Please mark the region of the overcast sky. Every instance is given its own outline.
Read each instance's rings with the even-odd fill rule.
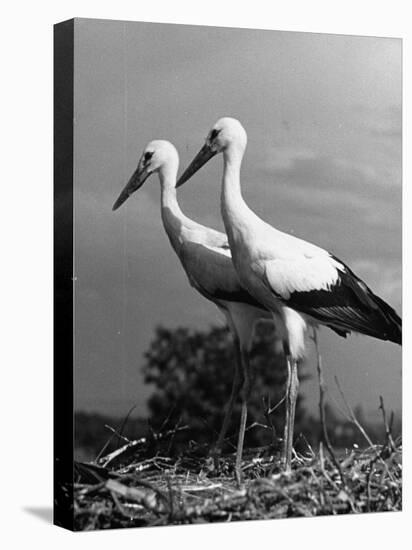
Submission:
[[[75,400],[77,409],[122,415],[138,401],[137,414],[144,414],[149,389],[144,387],[140,368],[155,325],[204,327],[223,323],[217,308],[192,290],[161,226],[158,179],[154,175],[120,210],[113,213],[110,208],[135,167],[148,140],[168,139],[179,149],[182,170],[198,150],[211,126],[220,116],[238,117],[248,132],[248,145],[242,169],[243,196],[255,212],[274,226],[327,248],[351,267],[376,292],[400,312],[401,304],[401,40],[395,39],[184,26],[80,19],[75,24],[75,269],[76,279],[75,310]],[[353,336],[344,341],[326,328],[319,333],[327,380],[334,394],[334,375],[338,376],[350,404],[362,403],[366,412],[376,410],[380,393],[390,408],[401,408],[401,348],[363,336]],[[219,193],[223,159],[216,157],[179,191],[179,200],[186,215],[210,226],[223,229],[219,207]],[[316,410],[317,390],[315,378],[301,385],[311,412]],[[315,372],[310,356],[306,371]]]

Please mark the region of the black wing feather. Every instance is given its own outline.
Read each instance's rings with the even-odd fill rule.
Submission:
[[[331,288],[304,292],[293,292],[287,302],[294,308],[311,316],[343,336],[349,332],[354,331],[384,340],[389,340],[398,344],[402,344],[402,323],[400,318],[392,307],[373,293],[369,287],[359,278],[354,274],[352,270],[336,257],[332,256],[343,268],[338,270],[338,280]]]

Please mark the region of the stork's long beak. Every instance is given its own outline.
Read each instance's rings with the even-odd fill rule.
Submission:
[[[186,169],[177,182],[176,187],[178,187],[182,185],[188,180],[211,158],[217,154],[217,151],[215,151],[206,143],[201,149],[190,164]]]
[[[114,211],[118,209],[133,193],[141,187],[147,178],[150,174],[147,169],[143,169],[139,166],[135,171],[124,188],[116,201],[113,206],[112,210]]]

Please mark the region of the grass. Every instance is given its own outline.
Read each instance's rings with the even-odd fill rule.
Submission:
[[[243,463],[244,485],[239,489],[234,480],[234,454],[221,456],[217,472],[211,459],[204,455],[204,450],[194,445],[178,458],[152,451],[154,446],[144,438],[137,441],[126,440],[124,446],[92,463],[77,463],[74,506],[75,530],[83,530],[260,519],[314,516],[402,510],[402,468],[400,443],[388,437],[385,445],[373,445],[364,450],[354,449],[345,452],[338,458],[326,451],[321,443],[316,454],[309,446],[306,453],[294,456],[291,472],[287,474],[281,470],[278,456],[267,447],[246,451]],[[174,437],[173,432],[159,437],[167,450],[167,440]]]

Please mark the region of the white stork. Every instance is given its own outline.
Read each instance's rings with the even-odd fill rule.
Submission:
[[[179,206],[176,195],[176,179],[179,162],[177,150],[169,141],[156,140],[149,143],[144,150],[136,170],[113,206],[113,211],[118,208],[139,188],[152,173],[158,173],[161,187],[161,214],[164,228],[192,286],[206,298],[214,303],[224,315],[233,334],[236,358],[235,373],[230,398],[214,452],[215,460],[222,447],[236,398],[242,387],[250,388],[249,361],[249,352],[253,337],[255,324],[260,319],[272,319],[272,314],[264,309],[240,284],[231,259],[230,249],[226,235],[213,229],[203,226],[184,215]],[[242,409],[238,440],[235,471],[239,484],[241,479],[241,461],[247,413],[246,406]],[[247,403],[243,398],[242,403]]]
[[[298,386],[297,360],[305,354],[305,335],[309,326],[325,325],[344,337],[352,331],[401,344],[401,319],[391,307],[369,289],[342,261],[323,249],[303,240],[277,230],[262,220],[250,209],[242,198],[240,180],[240,169],[247,142],[247,135],[240,122],[232,118],[226,117],[219,120],[210,131],[202,148],[180,178],[176,186],[181,185],[212,157],[218,153],[223,153],[224,165],[221,198],[221,209],[234,264],[242,285],[264,307],[274,313],[278,328],[283,327],[282,334],[288,367],[288,378],[286,392],[286,417],[283,458],[286,470],[290,470],[292,450],[294,417]]]

